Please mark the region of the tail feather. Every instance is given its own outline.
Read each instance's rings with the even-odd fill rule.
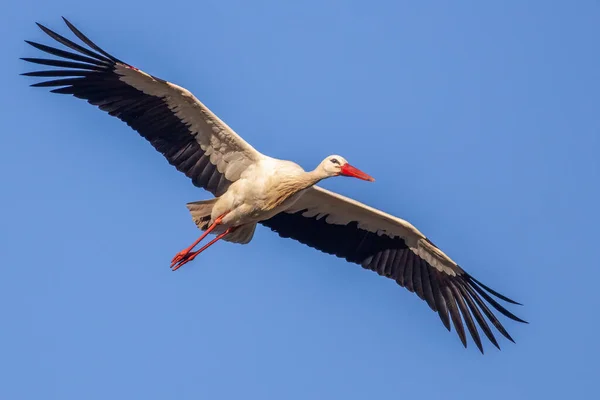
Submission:
[[[210,200],[198,201],[189,203],[186,205],[190,212],[193,220],[200,230],[206,230],[210,225],[212,209],[218,198],[215,198]]]
[[[213,198],[215,199],[192,202],[186,205],[190,212],[193,220],[199,229],[203,230],[207,230],[211,223],[212,209],[218,198]],[[255,223],[240,226],[233,232],[222,239],[225,241],[242,244],[249,243],[253,237],[255,231],[256,225]],[[210,234],[217,234],[224,231],[217,226]]]

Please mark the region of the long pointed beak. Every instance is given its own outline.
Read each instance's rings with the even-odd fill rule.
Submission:
[[[374,181],[374,178],[373,178],[367,174],[347,163],[341,167],[341,171],[340,174],[344,176],[352,177],[372,182]]]

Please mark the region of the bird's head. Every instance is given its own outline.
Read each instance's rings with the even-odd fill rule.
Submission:
[[[320,167],[326,175],[330,177],[335,176],[345,176],[352,177],[368,181],[375,181],[372,177],[363,172],[349,164],[346,159],[340,156],[336,155],[331,155],[326,158],[321,162]]]

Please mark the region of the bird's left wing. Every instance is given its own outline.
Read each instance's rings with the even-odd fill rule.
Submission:
[[[84,35],[68,21],[64,19],[70,30],[87,48],[68,39],[39,24],[40,28],[53,39],[75,52],[68,51],[29,41],[26,42],[40,50],[60,58],[57,59],[22,58],[26,61],[58,68],[24,73],[23,75],[52,79],[31,85],[39,87],[58,87],[51,92],[73,95],[83,99],[125,122],[147,140],[174,166],[189,177],[196,186],[203,188],[218,196],[226,191],[230,183],[238,179],[243,171],[263,156],[239,136],[186,89],[146,73],[114,57],[100,48]]]
[[[482,345],[474,319],[490,341],[500,348],[484,316],[507,338],[512,341],[511,337],[482,299],[502,314],[516,321],[524,322],[500,305],[492,296],[514,304],[518,304],[484,285],[468,274],[411,224],[403,220],[336,193],[314,185],[289,210],[261,223],[284,237],[288,237],[324,252],[335,255],[392,279],[427,302],[430,308],[437,313],[449,331],[451,319],[465,348],[466,338],[463,320],[478,348],[483,352]]]

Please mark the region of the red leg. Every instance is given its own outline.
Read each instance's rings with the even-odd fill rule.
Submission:
[[[211,231],[215,229],[217,225],[221,223],[223,219],[228,213],[224,213],[224,214],[215,219],[215,220],[201,236],[191,245],[185,249],[181,251],[175,255],[171,262],[171,267],[180,260],[182,259],[192,251],[194,247],[200,243],[200,241],[204,239]]]
[[[182,259],[177,261],[174,265],[171,266],[172,270],[174,271],[178,269],[185,264],[193,260],[196,256],[221,239],[227,235],[235,231],[238,227],[230,227],[224,232],[215,237],[215,238],[198,250],[194,252],[187,253]]]

